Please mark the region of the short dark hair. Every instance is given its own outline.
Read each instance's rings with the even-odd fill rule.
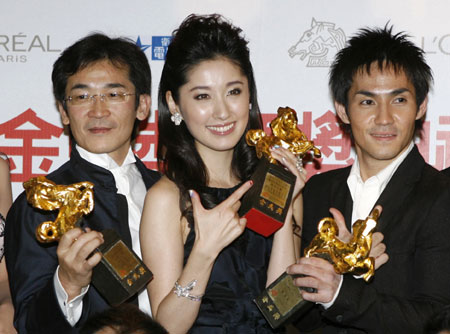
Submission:
[[[185,19],[173,33],[171,42],[168,49],[159,87],[158,100],[158,127],[159,135],[157,157],[160,170],[180,188],[180,209],[190,222],[189,210],[186,211],[185,203],[190,203],[188,189],[195,189],[200,195],[204,206],[211,208],[213,204],[207,201],[208,194],[201,189],[208,184],[208,177],[205,165],[195,147],[194,139],[183,121],[178,127],[171,120],[171,114],[166,99],[166,93],[170,91],[175,102],[179,103],[179,89],[187,82],[189,71],[203,61],[225,58],[235,64],[247,78],[249,87],[250,99],[250,105],[249,120],[245,131],[234,150],[232,164],[233,173],[241,180],[249,179],[257,162],[255,150],[247,145],[245,138],[245,132],[250,129],[262,129],[262,122],[258,104],[255,80],[246,39],[242,35],[242,30],[232,24],[222,16],[217,14],[200,16],[192,14]]]
[[[433,80],[432,71],[425,61],[424,56],[424,51],[408,40],[409,36],[403,32],[393,34],[392,30],[394,28],[387,25],[383,28],[363,28],[347,42],[347,46],[340,50],[337,54],[330,70],[329,84],[333,98],[337,102],[343,105],[347,110],[348,104],[348,93],[352,85],[355,74],[359,71],[364,71],[370,74],[370,69],[372,64],[377,64],[380,70],[390,67],[396,72],[404,71],[408,79],[413,85],[415,89],[417,108],[421,105],[429,91]]]
[[[164,334],[168,333],[163,327],[149,316],[141,311],[138,307],[132,304],[123,304],[120,306],[111,308],[96,314],[87,320],[80,330],[80,334],[95,334],[96,332],[108,327],[116,331],[117,334]]]
[[[100,33],[93,33],[81,39],[63,51],[61,55],[54,64],[52,73],[53,93],[56,100],[66,109],[64,101],[68,78],[88,66],[98,61],[107,60],[119,68],[125,67],[128,71],[129,79],[135,87],[136,92],[135,103],[137,109],[141,94],[151,94],[151,72],[148,60],[144,52],[132,40],[125,38],[111,38],[104,34]],[[136,133],[139,120],[136,120],[135,127],[133,134],[133,140]]]

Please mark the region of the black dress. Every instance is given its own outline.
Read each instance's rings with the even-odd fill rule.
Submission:
[[[220,252],[214,264],[201,304],[198,316],[189,333],[198,334],[235,333],[274,333],[271,329],[253,301],[265,287],[267,275],[267,271],[272,245],[272,237],[266,238],[246,228],[242,235]],[[219,203],[226,199],[237,187],[229,189],[207,188],[205,191],[213,196]],[[193,246],[195,238],[195,232],[193,227],[188,235],[184,248],[184,263],[186,263]]]

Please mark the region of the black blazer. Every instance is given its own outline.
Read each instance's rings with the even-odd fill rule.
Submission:
[[[5,236],[5,255],[12,297],[15,309],[15,318],[14,323],[20,334],[35,333],[78,333],[78,329],[91,315],[108,307],[107,303],[91,285],[83,300],[83,312],[80,320],[73,328],[66,320],[59,306],[53,284],[53,276],[58,265],[56,253],[57,243],[43,245],[37,241],[35,235],[36,227],[42,222],[56,219],[56,213],[34,209],[27,201],[24,191],[15,201],[7,216]],[[78,152],[73,147],[70,160],[47,177],[58,184],[70,184],[83,181],[90,181],[94,183],[94,211],[84,218],[89,228],[100,231],[109,228],[115,229],[121,236],[125,243],[131,248],[131,238],[128,222],[128,208],[125,196],[118,194],[113,175],[107,170],[92,164],[81,158]],[[147,169],[141,161],[137,159],[136,166],[141,173],[147,189],[159,179],[159,173]]]
[[[446,167],[448,168],[442,170],[441,172],[445,175],[449,177],[450,177],[450,167]]]
[[[376,229],[384,234],[389,261],[376,271],[374,278],[369,284],[360,279],[356,279],[350,274],[345,274],[341,289],[333,305],[327,311],[318,305],[297,323],[298,328],[309,329],[324,326],[323,333],[423,333],[423,328],[428,318],[446,304],[450,304],[450,180],[425,162],[415,146],[399,167],[377,201],[384,208]],[[347,184],[351,166],[314,176],[309,180],[304,190],[304,216],[302,248],[306,247],[317,232],[317,224],[322,217],[330,216],[329,207],[338,208],[344,215],[349,229],[353,202]]]

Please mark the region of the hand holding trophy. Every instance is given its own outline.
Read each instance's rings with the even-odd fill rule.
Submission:
[[[33,207],[48,211],[59,210],[55,221],[47,221],[40,224],[36,230],[36,237],[39,242],[44,243],[59,241],[65,232],[77,227],[83,229],[83,216],[89,214],[94,207],[93,183],[86,181],[68,185],[59,185],[39,175],[23,183],[28,201]],[[93,269],[91,282],[110,305],[119,305],[139,291],[152,279],[152,273],[139,258],[120,238],[114,230],[102,230],[104,242],[96,250],[102,254],[102,259]]]
[[[376,227],[380,212],[376,207],[365,220],[359,220],[354,223],[350,240],[346,243],[338,238],[339,231],[336,223],[333,218],[325,217],[318,224],[318,232],[304,252],[305,257],[320,257],[332,263],[336,273],[340,274],[351,273],[362,277],[367,283],[373,277],[375,270],[375,259],[369,256],[372,245],[372,236],[373,232]],[[258,307],[268,321],[272,328],[277,328],[310,309],[315,303],[304,300],[300,292],[300,288],[296,287],[293,282],[294,277],[286,273],[284,273],[261,294],[255,301]],[[311,292],[315,289],[307,288],[301,288]]]
[[[321,157],[320,150],[313,144],[297,126],[297,118],[295,110],[288,107],[283,108],[279,107],[277,112],[278,116],[270,123],[273,135],[268,137],[263,130],[249,130],[246,135],[247,144],[255,147],[257,155],[260,161],[251,179],[254,185],[243,197],[239,214],[247,219],[247,227],[260,234],[267,236],[271,235],[283,226],[292,198],[296,176],[291,173],[278,164],[271,154],[271,148],[277,146],[285,148],[298,157],[298,164],[302,163],[302,159],[309,151],[313,151],[315,157]]]

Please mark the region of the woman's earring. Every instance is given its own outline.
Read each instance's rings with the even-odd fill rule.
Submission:
[[[183,119],[180,112],[176,111],[171,117],[171,121],[177,126],[179,126],[181,123]]]
[[[251,112],[252,108],[252,103],[249,103],[249,109]]]

